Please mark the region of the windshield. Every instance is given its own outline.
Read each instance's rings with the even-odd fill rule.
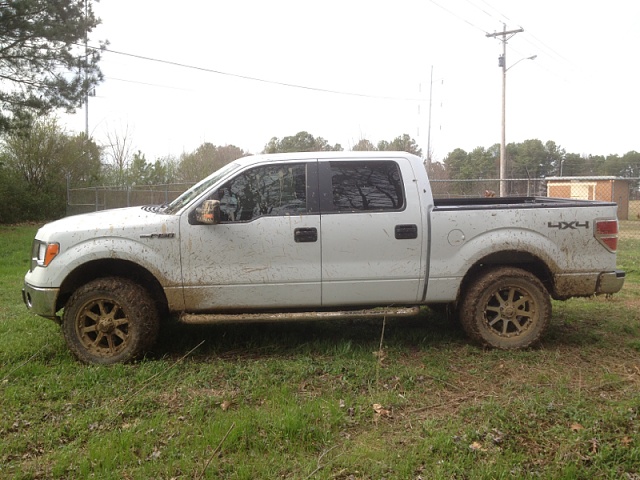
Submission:
[[[236,163],[230,163],[215,172],[192,187],[170,203],[167,206],[163,213],[171,214],[175,213],[190,203],[212,187],[216,183],[221,179],[227,175],[240,167],[240,165]]]

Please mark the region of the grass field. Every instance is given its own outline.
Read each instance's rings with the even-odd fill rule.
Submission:
[[[135,364],[104,367],[82,365],[74,361],[64,345],[59,327],[50,321],[30,316],[21,301],[20,290],[36,226],[0,227],[0,479],[148,479],[418,479],[575,478],[640,479],[640,238],[631,235],[620,242],[619,265],[628,272],[626,287],[617,296],[554,302],[553,324],[541,347],[515,352],[484,350],[470,344],[458,328],[428,311],[415,320],[190,327],[171,324],[164,327],[154,356]]]

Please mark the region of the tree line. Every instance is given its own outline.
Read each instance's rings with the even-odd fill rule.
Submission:
[[[143,152],[132,150],[132,138],[128,131],[109,134],[105,145],[100,145],[82,133],[69,134],[63,130],[54,118],[46,117],[36,121],[27,129],[13,129],[0,135],[0,223],[46,220],[65,216],[67,188],[106,186],[124,188],[140,185],[162,185],[176,183],[193,183],[230,162],[252,153],[234,145],[217,146],[207,142],[179,156],[167,156],[149,161]],[[624,155],[587,156],[568,153],[553,141],[528,140],[518,143],[512,143],[507,146],[507,178],[537,179],[553,176],[592,176],[607,175],[625,177],[640,177],[640,153],[632,151]],[[440,162],[425,159],[425,165],[432,180],[498,179],[499,144],[488,148],[478,147],[469,152],[459,148],[452,151]],[[306,151],[342,151],[343,147],[304,131],[281,138],[273,137],[265,145],[262,153]],[[424,158],[422,150],[407,133],[389,140],[382,140],[376,143],[362,138],[350,149],[356,151],[406,151]]]
[[[606,155],[582,155],[570,153],[552,141],[543,142],[535,138],[518,143],[511,143],[506,146],[507,170],[507,178],[518,179],[544,178],[552,176],[595,176],[640,177],[640,153],[631,151],[621,156],[616,154]],[[456,179],[497,178],[500,152],[499,143],[488,148],[478,147],[468,152],[458,148],[449,153],[443,161],[445,178]]]

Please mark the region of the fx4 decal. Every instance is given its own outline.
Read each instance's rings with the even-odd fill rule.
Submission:
[[[557,223],[548,222],[548,228],[556,228],[560,230],[584,228],[587,229],[589,228],[589,221],[583,222],[578,221],[566,222],[562,221]]]
[[[175,233],[153,233],[151,234],[142,234],[141,233],[140,238],[151,238],[151,239],[155,238],[162,239],[169,238],[173,238],[175,237]]]

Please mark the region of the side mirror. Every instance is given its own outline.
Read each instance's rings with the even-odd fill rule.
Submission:
[[[210,225],[220,224],[220,200],[205,200],[202,205],[202,206],[196,209],[196,220],[200,223]]]

